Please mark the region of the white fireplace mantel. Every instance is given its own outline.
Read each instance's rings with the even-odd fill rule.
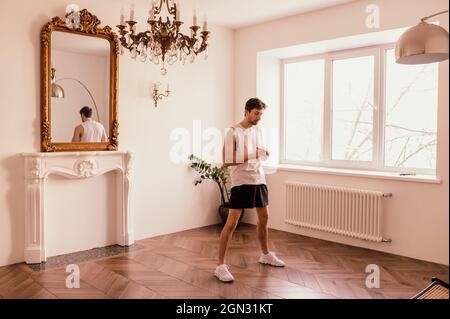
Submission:
[[[46,261],[44,229],[46,215],[45,190],[45,183],[50,174],[55,174],[70,179],[84,179],[99,176],[115,170],[117,174],[117,219],[116,243],[122,246],[132,245],[134,241],[130,208],[131,188],[131,174],[133,153],[125,151],[103,151],[101,152],[66,152],[44,153],[22,153],[25,160],[25,210],[25,250],[24,254],[25,262],[29,264],[41,263]]]

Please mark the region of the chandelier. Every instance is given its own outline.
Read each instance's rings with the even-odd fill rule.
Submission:
[[[148,30],[144,32],[136,33],[136,27],[137,23],[134,19],[134,6],[131,6],[129,21],[126,21],[122,10],[120,25],[117,26],[120,35],[121,53],[123,54],[124,49],[128,50],[133,59],[139,58],[143,62],[148,60],[156,64],[162,63],[161,74],[166,76],[167,72],[166,65],[171,65],[180,60],[184,65],[187,60],[192,64],[199,53],[204,52],[205,60],[208,55],[208,40],[210,32],[207,29],[207,23],[206,18],[203,24],[202,31],[198,32],[200,28],[197,24],[197,16],[194,12],[193,20],[193,24],[190,28],[191,32],[190,37],[180,32],[180,27],[183,23],[180,19],[180,12],[174,0],[159,0],[159,7],[153,1],[149,12],[148,25]],[[160,16],[165,4],[168,15],[165,20]]]

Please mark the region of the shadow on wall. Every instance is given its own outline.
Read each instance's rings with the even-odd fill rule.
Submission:
[[[7,186],[6,203],[8,207],[9,221],[5,215],[6,223],[2,226],[10,230],[11,245],[9,250],[10,254],[6,262],[9,264],[20,262],[24,259],[23,253],[24,249],[24,216],[25,206],[24,183],[24,179],[23,170],[24,160],[22,156],[19,154],[4,159],[1,164],[4,169],[7,173]]]

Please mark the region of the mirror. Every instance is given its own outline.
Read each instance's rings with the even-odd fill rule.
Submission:
[[[66,151],[118,150],[117,90],[118,44],[117,36],[113,33],[109,27],[99,28],[100,21],[85,9],[78,12],[80,19],[79,24],[66,26],[66,22],[57,17],[45,25],[41,34],[42,60],[42,101],[41,124],[41,152]]]
[[[52,119],[51,123],[52,139],[55,143],[64,142],[73,142],[75,129],[80,125],[86,125],[87,130],[92,128],[92,134],[85,134],[81,136],[87,142],[98,142],[107,141],[109,124],[109,75],[110,57],[109,42],[104,39],[92,37],[82,37],[64,32],[54,31],[51,36],[51,55],[52,59],[51,80],[51,109]],[[86,106],[93,112],[89,118],[85,118],[85,122],[80,123],[81,119],[80,110]],[[82,139],[75,135],[75,139]],[[99,134],[100,128],[104,131]],[[97,125],[96,122],[102,125]]]

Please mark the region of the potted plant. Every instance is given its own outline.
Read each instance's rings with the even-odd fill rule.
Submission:
[[[190,163],[191,161],[190,167],[194,169],[200,176],[200,178],[194,182],[195,187],[200,184],[205,180],[211,180],[215,182],[219,188],[220,194],[221,203],[218,210],[223,224],[225,224],[228,217],[229,209],[229,204],[230,194],[227,185],[229,181],[229,169],[223,166],[221,167],[211,164],[192,154],[189,157]],[[238,223],[239,224],[243,216],[243,209]]]

